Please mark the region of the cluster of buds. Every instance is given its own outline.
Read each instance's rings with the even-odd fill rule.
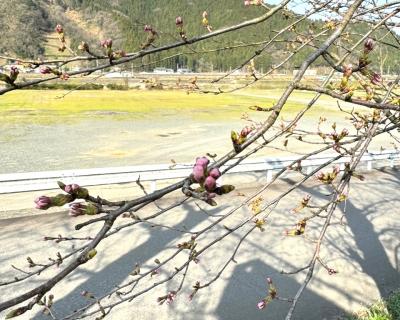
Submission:
[[[221,174],[218,168],[208,168],[209,162],[208,158],[203,156],[204,157],[198,157],[192,171],[191,178],[192,182],[197,183],[201,186],[194,191],[200,194],[201,192],[204,201],[214,206],[218,204],[213,199],[218,195],[222,195],[230,192],[234,190],[234,186],[230,185],[217,186],[216,180],[221,176]]]
[[[304,196],[300,204],[295,208],[289,211],[294,214],[297,213],[298,213],[302,210],[307,207],[309,202],[311,198],[311,195],[308,195]]]
[[[100,46],[104,48],[107,56],[111,59],[113,55],[112,45],[113,43],[112,39],[107,39],[100,41]]]
[[[254,222],[256,227],[262,232],[266,231],[265,230],[264,226],[266,222],[265,219],[260,219],[256,218],[253,222]]]
[[[370,38],[368,38],[364,43],[364,48],[363,52],[359,58],[359,64],[360,72],[365,76],[369,78],[371,83],[374,85],[378,85],[383,82],[382,81],[382,76],[378,73],[369,71],[366,67],[372,62],[369,58],[369,53],[373,51],[375,44],[374,40]],[[371,92],[367,93],[367,98],[371,99]],[[373,94],[372,92],[372,96],[373,98]]]
[[[296,225],[294,229],[288,230],[285,231],[285,235],[288,236],[298,236],[304,234],[306,225],[306,220],[302,219],[304,220],[300,220]]]
[[[259,197],[251,201],[249,205],[251,210],[252,211],[253,215],[258,215],[261,211],[262,210],[261,207],[263,199],[262,197]]]
[[[336,130],[336,128],[334,128],[334,131],[327,136],[334,142],[333,149],[338,152],[340,152],[340,141],[344,138],[349,135],[349,132],[345,127],[339,134]]]
[[[355,111],[354,113],[356,117],[353,117],[352,120],[353,126],[357,129],[355,130],[360,130],[368,127],[369,119],[368,115],[360,113],[359,111]]]
[[[303,166],[302,168],[301,160],[298,160],[295,165],[291,165],[286,168],[289,170],[294,170],[292,171],[302,172]]]
[[[148,33],[147,39],[146,39],[145,43],[141,44],[141,49],[145,49],[149,47],[155,40],[158,34],[156,30],[151,26],[149,25],[145,25],[144,30],[144,31]]]
[[[188,298],[190,302],[191,300],[192,302],[193,298],[200,288],[200,283],[198,280],[193,287],[193,291],[192,292],[189,296]]]
[[[183,20],[181,16],[177,16],[179,17],[176,17],[175,22],[177,28],[179,32],[179,34],[183,41],[187,41],[186,31],[185,33],[183,25]]]
[[[169,305],[170,304],[175,300],[177,293],[176,291],[169,291],[167,294],[167,295],[160,297],[157,298],[157,302],[161,305],[165,302]]]
[[[327,20],[323,26],[324,29],[333,30],[335,29],[338,23],[337,21],[333,20],[329,20],[331,19]]]
[[[331,172],[326,172],[328,173],[321,172],[317,173],[316,177],[319,181],[324,183],[327,184],[331,184],[340,172],[340,168],[337,164],[336,166],[334,166]]]
[[[63,183],[60,181],[57,182],[57,183],[60,188],[61,189],[65,192],[69,194],[74,196],[77,199],[84,199],[88,198],[89,194],[88,190],[85,188],[81,187],[77,184],[69,184],[67,185]]]
[[[66,73],[60,71],[56,69],[54,69],[48,66],[41,66],[39,70],[41,74],[45,75],[48,74],[52,74],[57,76],[62,80],[67,80],[69,79],[69,75]]]
[[[11,66],[9,75],[1,73],[0,74],[0,81],[6,82],[7,84],[14,85],[14,83],[16,80],[19,74],[19,71],[17,67],[13,65],[14,66]]]
[[[59,194],[53,197],[43,196],[36,198],[34,202],[36,203],[36,208],[42,210],[46,210],[52,207],[65,205],[65,204],[73,202],[76,199],[88,199],[89,194],[87,189],[83,188],[76,184],[70,184],[66,185],[62,182],[58,182],[59,187],[68,194]]]
[[[253,5],[258,6],[262,5],[263,1],[261,0],[244,0],[244,5],[247,6]]]
[[[59,24],[58,24],[55,29],[56,34],[57,33],[59,40],[61,44],[59,48],[58,49],[59,52],[64,52],[66,48],[66,43],[64,31],[63,27]]]
[[[267,305],[269,303],[274,299],[277,297],[277,290],[274,284],[273,283],[272,279],[268,277],[266,280],[268,287],[268,295],[263,299],[257,303],[257,308],[260,310],[264,309]]]
[[[246,126],[245,129],[244,127],[240,133],[240,134],[234,131],[231,131],[231,138],[235,151],[238,152],[240,151],[240,146],[246,141],[248,136],[253,130],[253,128]]]
[[[190,240],[182,243],[177,244],[177,247],[181,249],[185,249],[192,250],[196,247],[195,236],[192,236]]]
[[[345,170],[344,168],[345,173],[351,175],[351,176],[356,178],[360,180],[360,181],[364,181],[365,179],[366,178],[362,175],[355,172],[353,171],[355,170],[351,170],[350,163],[345,163]]]
[[[364,49],[362,54],[360,55],[359,60],[359,68],[362,70],[371,63],[371,60],[369,58],[369,53],[373,51],[375,44],[375,42],[370,38],[368,38],[364,43]]]
[[[212,32],[212,28],[209,24],[208,18],[208,14],[207,11],[204,11],[202,15],[203,19],[202,20],[202,25],[206,28],[208,32]]]
[[[353,66],[350,64],[343,67],[343,75],[339,86],[339,90],[343,93],[347,94],[345,98],[350,99],[354,92],[354,88],[350,85],[349,80],[349,79],[353,72]]]

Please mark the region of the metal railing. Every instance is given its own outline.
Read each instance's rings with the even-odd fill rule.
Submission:
[[[56,182],[60,180],[67,184],[72,183],[76,183],[82,186],[88,186],[103,185],[135,182],[140,177],[140,181],[151,181],[151,191],[156,190],[156,182],[160,180],[177,179],[188,177],[192,170],[193,164],[180,164],[172,166],[167,164],[161,165],[149,165],[118,167],[85,169],[54,171],[20,173],[0,174],[0,194],[42,190],[53,189],[57,188]],[[271,180],[275,171],[288,166],[294,161],[300,157],[291,155],[290,157],[253,159],[243,161],[231,169],[228,173],[266,172],[267,181]],[[396,150],[387,150],[379,152],[371,152],[364,155],[361,159],[361,165],[366,165],[366,170],[371,170],[375,164],[393,167],[396,163],[400,161],[400,152]],[[324,154],[309,157],[311,158],[301,161],[301,167],[306,168],[309,174],[315,166],[319,166],[338,154]],[[344,168],[344,164],[349,161],[349,157],[344,157],[334,162]],[[232,164],[236,160],[233,160],[221,168],[222,170]]]

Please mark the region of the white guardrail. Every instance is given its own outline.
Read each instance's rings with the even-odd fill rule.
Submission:
[[[193,164],[181,164],[173,166],[166,164],[161,165],[150,165],[119,167],[53,171],[20,173],[0,174],[0,194],[53,189],[57,188],[56,182],[60,180],[67,184],[72,183],[76,183],[82,186],[86,186],[103,185],[134,182],[140,177],[140,181],[151,181],[151,191],[156,190],[156,181],[161,180],[185,178],[191,173]],[[230,170],[229,173],[266,172],[266,177],[269,182],[272,178],[275,170],[278,170],[288,166],[300,156],[291,156],[280,158],[269,158],[245,160]],[[373,152],[367,153],[361,158],[361,163],[366,165],[366,170],[371,170],[375,162],[381,163],[381,167],[386,166],[393,167],[398,161],[400,164],[400,153],[396,150],[386,150],[379,152]],[[301,164],[303,168],[307,168],[309,174],[315,167],[321,165],[338,154],[326,154],[313,156],[306,160],[302,160]],[[349,161],[349,157],[344,157],[334,162],[344,168],[344,164]],[[235,163],[232,161],[222,167],[222,169],[226,168],[231,163]]]

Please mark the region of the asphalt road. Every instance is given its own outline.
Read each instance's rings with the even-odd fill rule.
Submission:
[[[212,278],[230,256],[247,227],[228,237],[199,258],[200,262],[190,267],[183,290],[172,304],[159,306],[156,299],[179,286],[180,277],[114,310],[110,319],[221,319],[225,320],[264,319],[283,320],[289,304],[275,300],[264,310],[258,310],[255,305],[266,293],[265,277],[272,277],[281,297],[292,297],[305,277],[305,273],[289,276],[279,274],[282,269],[289,271],[306,265],[313,252],[314,244],[311,240],[317,236],[317,229],[322,221],[314,223],[307,227],[307,237],[284,237],[284,230],[293,226],[300,217],[288,213],[306,193],[311,193],[315,202],[326,200],[326,190],[310,183],[278,205],[268,219],[265,232],[256,230],[243,243],[236,257],[237,264],[231,264],[217,282],[197,294],[191,303],[188,299],[192,285],[197,281],[204,283]],[[400,251],[400,179],[400,173],[396,170],[388,170],[383,172],[377,171],[367,175],[365,182],[355,181],[351,186],[351,196],[344,207],[337,211],[322,247],[321,256],[328,265],[340,272],[330,276],[325,269],[318,265],[314,276],[296,310],[295,319],[314,320],[330,320],[337,319],[346,312],[357,310],[366,305],[400,287],[399,267]],[[178,243],[189,240],[190,236],[176,231],[141,223],[132,229],[125,229],[100,244],[97,256],[61,282],[52,292],[55,296],[54,313],[62,317],[86,302],[80,295],[80,291],[87,290],[97,295],[103,294],[130,278],[126,276],[139,263],[143,272],[154,266],[154,259],[162,260],[174,251]],[[87,219],[83,217],[71,218],[64,212],[40,215],[32,210],[30,216],[0,220],[0,281],[13,278],[18,273],[10,266],[27,267],[26,259],[28,255],[35,261],[39,262],[55,256],[56,252],[67,252],[72,247],[70,242],[56,244],[42,240],[44,236],[71,235],[94,235],[99,225],[77,232],[73,231],[74,225]],[[153,221],[184,230],[200,230],[230,208],[244,199],[236,193],[218,199],[219,205],[205,214],[191,201]],[[0,287],[0,301],[4,301],[30,289],[49,277],[45,274],[19,285]],[[245,177],[226,177],[225,183],[232,179],[238,191],[247,195],[254,191],[242,182],[252,180],[254,186],[263,182],[263,177],[249,175]],[[172,273],[175,267],[185,260],[185,256],[178,256],[177,261],[169,264],[161,269],[161,274],[143,282],[139,289],[144,288]],[[294,182],[288,177],[262,196],[268,201]],[[243,208],[225,222],[225,227],[232,227],[249,215],[249,208]],[[198,242],[200,247],[227,231],[223,226],[218,226]],[[107,195],[117,197],[132,194],[131,188],[108,190]],[[29,316],[24,315],[18,319],[47,319],[36,306]],[[182,196],[177,192],[171,197],[157,203],[164,207]],[[143,217],[156,210],[155,206],[144,209],[138,214]],[[55,274],[59,269],[54,267],[48,275]],[[10,197],[6,199],[10,206],[15,206]],[[124,224],[130,220],[121,219]]]

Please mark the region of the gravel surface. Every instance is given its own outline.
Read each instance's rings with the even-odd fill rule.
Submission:
[[[130,114],[125,120],[121,120],[117,114],[104,114],[100,115],[92,113],[79,119],[67,119],[49,125],[37,124],[33,121],[29,124],[9,124],[0,122],[0,157],[2,161],[0,168],[0,173],[26,172],[120,166],[170,163],[172,158],[179,163],[191,163],[197,156],[217,152],[220,156],[231,150],[230,130],[240,131],[246,124],[244,120],[230,121],[199,121],[195,119],[195,113],[191,116],[180,116],[176,114],[168,114],[136,118]],[[379,150],[381,146],[388,148],[394,148],[387,136],[377,137],[369,150]],[[262,150],[254,156],[258,157],[279,156],[289,155],[287,151],[268,148]],[[300,153],[315,147],[295,140],[289,140],[290,150]],[[316,131],[317,119],[305,118],[298,128]],[[336,121],[339,129],[350,126],[341,118],[336,118],[329,123]],[[271,146],[282,148],[282,140]],[[332,131],[329,124],[324,126],[327,133]],[[283,115],[284,121],[291,118]],[[263,119],[266,114],[262,113]]]

